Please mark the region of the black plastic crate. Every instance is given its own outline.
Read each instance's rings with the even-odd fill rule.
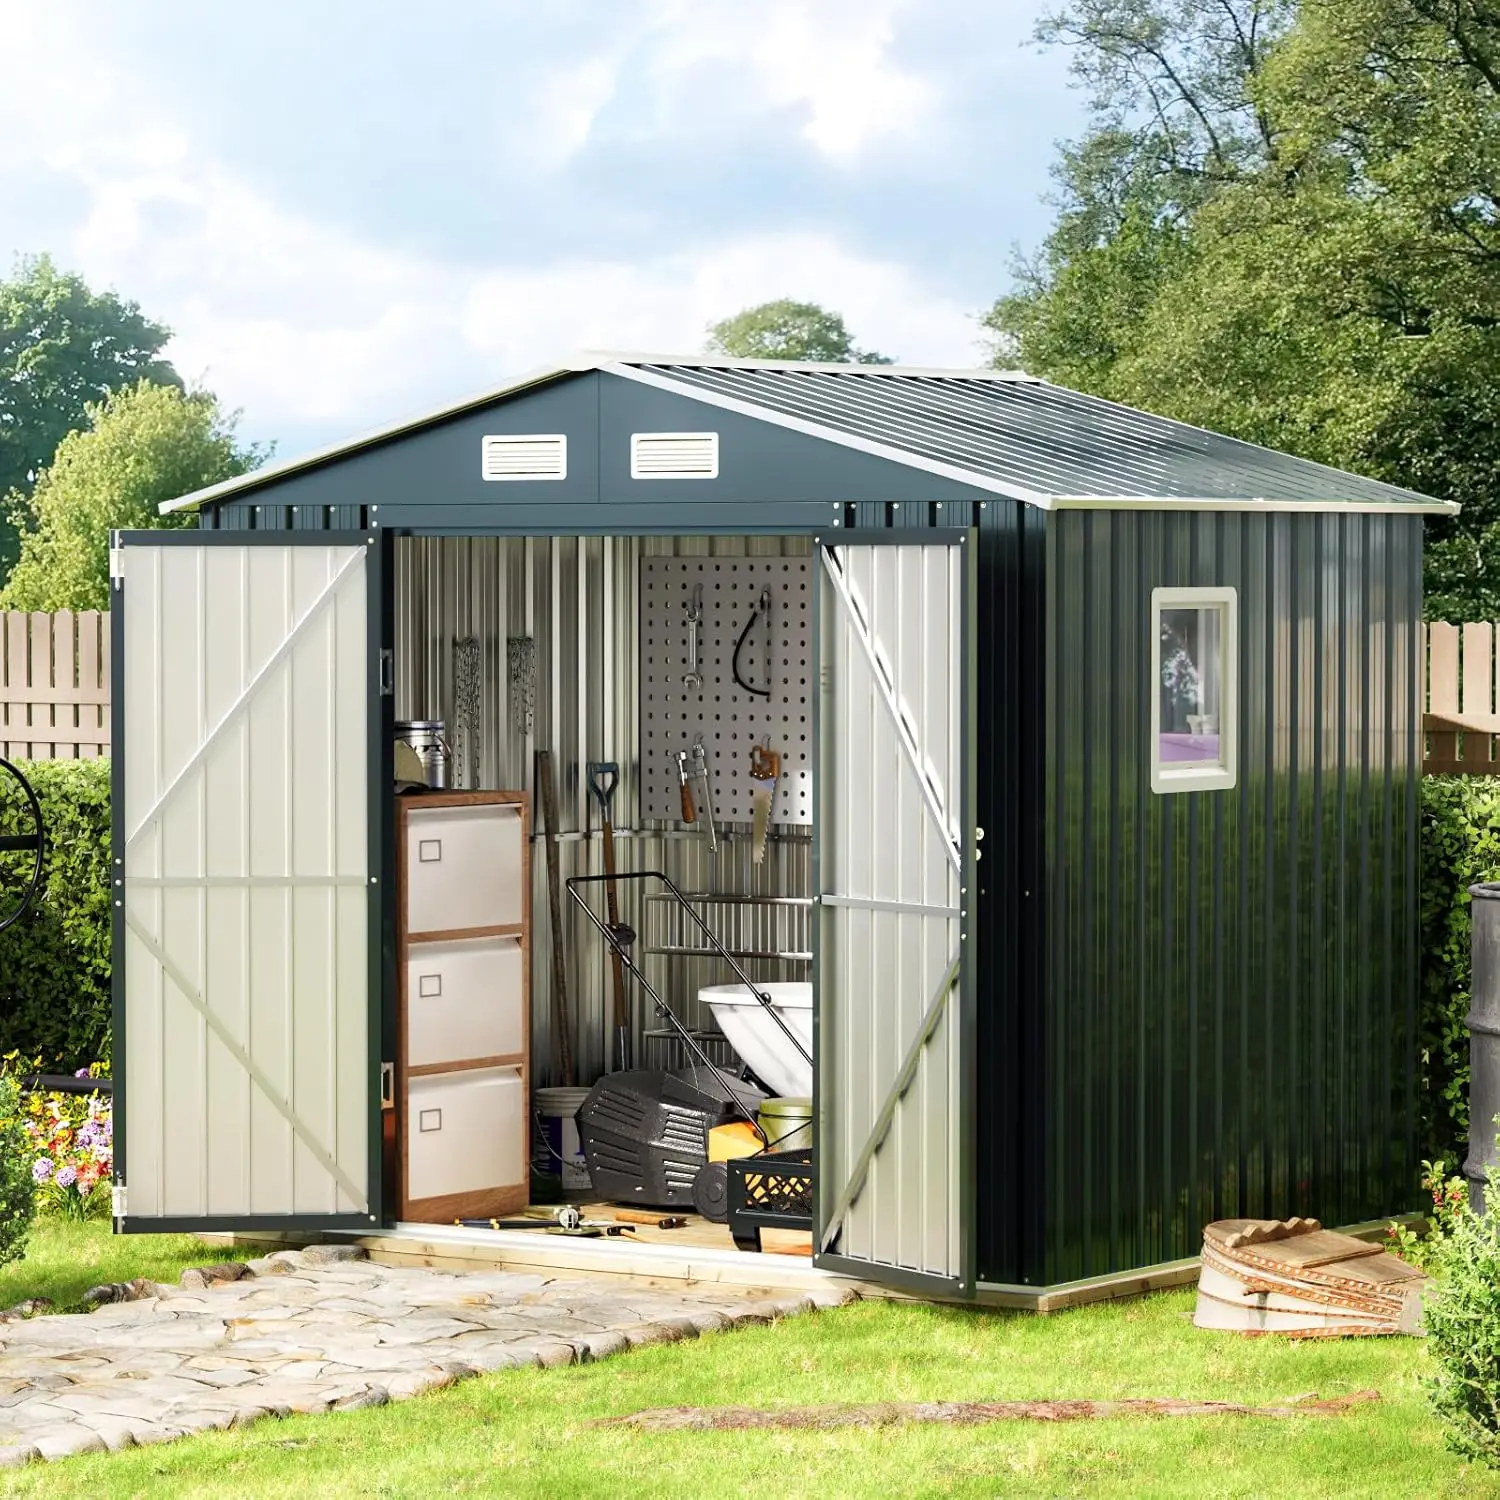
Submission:
[[[743,1251],[761,1250],[760,1232],[763,1227],[812,1231],[816,1171],[811,1151],[807,1149],[737,1158],[727,1161],[729,1224],[736,1246]]]

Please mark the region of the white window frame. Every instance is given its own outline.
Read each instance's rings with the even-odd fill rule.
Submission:
[[[1230,789],[1237,785],[1239,695],[1237,590],[1231,587],[1157,587],[1152,590],[1149,652],[1151,665],[1150,754],[1152,791],[1159,794]],[[1176,767],[1161,760],[1161,625],[1164,610],[1209,609],[1222,609],[1221,654],[1220,764],[1216,765],[1192,765]]]

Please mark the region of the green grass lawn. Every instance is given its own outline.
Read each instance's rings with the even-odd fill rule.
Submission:
[[[1089,1495],[1118,1496],[1500,1496],[1500,1476],[1467,1469],[1446,1452],[1419,1389],[1425,1354],[1415,1339],[1288,1342],[1199,1333],[1190,1325],[1192,1294],[1179,1291],[1143,1301],[1041,1318],[875,1303],[639,1352],[571,1370],[509,1372],[383,1409],[281,1421],[156,1448],[40,1466],[0,1477],[0,1494],[47,1496],[523,1496],[570,1497],[736,1496]],[[594,1418],[671,1404],[784,1404],[887,1399],[1173,1396],[1269,1403],[1315,1391],[1327,1397],[1370,1388],[1383,1393],[1383,1404],[1325,1420],[1169,1419],[865,1431],[653,1434],[589,1427]],[[0,1273],[7,1302],[141,1273],[163,1278],[207,1257],[192,1241],[140,1238],[109,1242],[101,1227],[39,1234],[35,1261]]]
[[[0,1269],[0,1310],[31,1298],[49,1298],[60,1312],[79,1311],[83,1294],[98,1284],[130,1280],[141,1276],[175,1283],[184,1268],[229,1258],[235,1251],[208,1246],[188,1235],[111,1235],[109,1220],[93,1220],[83,1223],[44,1217],[34,1223],[25,1260]]]

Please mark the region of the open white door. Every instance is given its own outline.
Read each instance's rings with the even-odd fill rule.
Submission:
[[[966,532],[849,534],[821,548],[819,741],[816,1086],[818,1201],[814,1244],[819,1264],[871,1280],[965,1297],[974,1293],[974,1014],[969,923],[975,854],[971,679],[972,544]]]
[[[113,552],[116,1227],[139,1230],[367,1225],[379,1215],[379,817],[370,811],[380,765],[377,545],[365,534],[179,532],[121,534]]]

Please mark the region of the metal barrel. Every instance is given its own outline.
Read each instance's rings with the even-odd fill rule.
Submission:
[[[1500,1113],[1500,882],[1486,882],[1471,887],[1472,909],[1472,951],[1471,1006],[1466,1022],[1470,1035],[1470,1150],[1462,1172],[1469,1184],[1470,1201],[1476,1212],[1483,1212],[1487,1168],[1500,1165],[1496,1118]]]

